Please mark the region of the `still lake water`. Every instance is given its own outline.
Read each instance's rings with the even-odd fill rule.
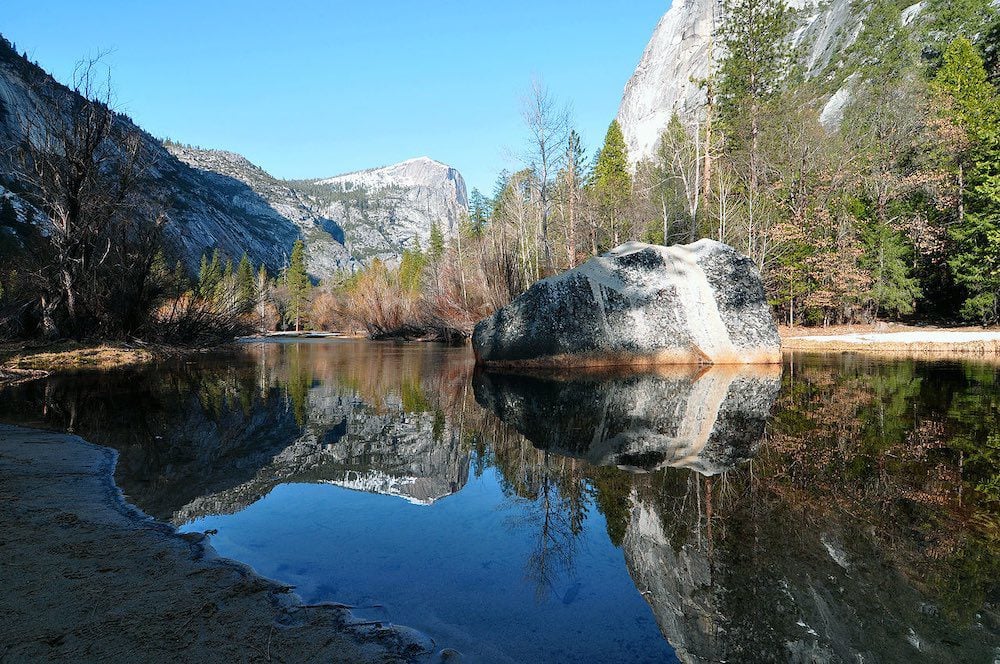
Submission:
[[[842,661],[846,662],[995,661],[1000,655],[1000,368],[988,364],[874,359],[848,355],[787,357],[783,370],[676,369],[644,374],[519,376],[475,373],[467,348],[338,340],[249,344],[235,350],[149,368],[56,376],[0,391],[0,421],[65,429],[120,451],[116,480],[131,503],[185,531],[217,530],[210,540],[220,554],[247,563],[265,576],[293,585],[307,603],[331,601],[353,605],[358,618],[410,625],[475,662]]]

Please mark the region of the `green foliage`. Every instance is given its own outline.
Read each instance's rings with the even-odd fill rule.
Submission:
[[[631,178],[629,173],[628,154],[622,130],[616,119],[610,125],[606,134],[604,144],[597,158],[594,170],[593,183],[599,197],[618,204],[627,197],[631,189]]]
[[[605,517],[607,530],[611,542],[618,547],[622,547],[627,529],[631,507],[629,497],[630,483],[627,474],[613,467],[595,467],[591,469],[590,477],[593,488],[594,498],[598,511]]]
[[[435,221],[432,224],[430,232],[429,247],[428,254],[431,261],[435,262],[443,256],[445,248],[445,241],[442,229],[439,223]]]
[[[967,174],[968,188],[964,193],[967,213],[949,233],[956,246],[949,263],[958,283],[966,289],[968,296],[962,306],[963,318],[985,324],[1000,321],[1000,202],[1000,97],[988,80],[983,59],[968,39],[961,37],[952,41],[944,52],[941,67],[934,78],[934,87],[950,102],[949,119],[965,132],[969,145],[965,161],[971,165]]]
[[[473,188],[469,198],[469,219],[472,230],[472,234],[476,237],[481,236],[489,223],[493,206],[493,202],[480,192],[477,188]]]
[[[988,80],[984,61],[970,40],[960,36],[949,44],[942,57],[942,64],[934,78],[934,87],[953,101],[953,119],[970,133],[973,140],[980,142],[988,141],[996,135],[998,128],[990,125],[997,119],[997,93]]]
[[[987,31],[982,41],[987,74],[991,82],[995,85],[1000,86],[1000,14],[994,16],[993,22],[991,26]]]
[[[175,264],[173,271],[172,281],[173,293],[179,296],[186,293],[191,289],[190,276],[187,269],[179,259]]]
[[[925,38],[932,46],[940,50],[958,38],[986,36],[997,16],[997,11],[992,0],[929,0],[921,12],[930,17],[925,29]]]
[[[785,41],[791,26],[791,17],[784,0],[724,0],[722,13],[726,17],[719,29],[719,35],[725,46],[726,54],[719,69],[716,87],[720,118],[730,133],[746,134],[759,106],[778,91],[790,64],[790,55]]]
[[[957,247],[949,263],[957,282],[967,290],[968,296],[962,305],[961,314],[966,320],[988,324],[997,322],[1000,318],[1000,303],[998,299],[1000,291],[1000,220],[996,213],[992,215],[980,214],[968,214],[961,225],[952,230],[951,236]]]
[[[921,290],[916,279],[912,275],[912,250],[902,233],[894,230],[884,223],[875,222],[863,231],[863,243],[865,247],[865,253],[862,259],[862,266],[868,270],[872,276],[872,286],[868,294],[874,319],[884,312],[894,316],[910,314],[914,311],[915,302],[921,295]]]
[[[399,268],[399,281],[402,288],[412,293],[418,292],[421,286],[421,281],[424,270],[429,262],[429,255],[423,252],[418,240],[413,249],[404,250],[402,256]]]
[[[949,409],[948,416],[954,426],[955,434],[949,442],[949,446],[965,454],[966,479],[973,483],[984,499],[1000,506],[1000,432],[1000,377],[990,365],[966,365],[965,370],[968,387],[955,396]]]
[[[288,311],[289,321],[294,323],[296,331],[300,330],[301,323],[308,306],[312,285],[305,266],[305,254],[304,243],[298,239],[294,244],[288,268],[286,272],[286,280],[289,302]]]
[[[400,397],[403,410],[407,413],[419,414],[432,411],[432,407],[428,398],[422,387],[419,377],[412,375],[401,377],[400,388]]]
[[[632,181],[630,172],[627,147],[619,124],[616,119],[610,125],[606,134],[604,144],[597,156],[592,178],[592,189],[603,219],[610,223],[612,234],[617,236],[624,212],[632,192]]]
[[[306,424],[308,412],[308,395],[314,379],[308,359],[302,359],[301,348],[296,347],[290,355],[288,379],[286,385],[287,395],[296,423],[301,427]]]
[[[902,25],[902,11],[909,3],[901,3],[897,0],[876,0],[872,5],[864,21],[862,30],[855,41],[849,48],[847,54],[853,65],[852,69],[862,74],[867,81],[883,85],[895,85],[909,71],[916,65],[918,50],[912,36],[912,30]]]
[[[257,297],[257,285],[253,267],[249,259],[248,255],[244,252],[237,269],[235,277],[237,298],[241,307],[245,310],[249,310],[255,302]]]
[[[211,259],[204,254],[202,255],[201,264],[198,277],[198,292],[201,297],[208,300],[215,298],[219,288],[222,283],[223,273],[220,254],[217,248],[212,254]]]

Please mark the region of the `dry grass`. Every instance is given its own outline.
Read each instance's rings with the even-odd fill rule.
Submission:
[[[107,369],[144,364],[154,361],[168,353],[153,347],[144,347],[104,344],[83,344],[75,342],[61,342],[50,344],[28,342],[0,344],[0,386],[12,384],[45,376],[57,371],[80,369]]]

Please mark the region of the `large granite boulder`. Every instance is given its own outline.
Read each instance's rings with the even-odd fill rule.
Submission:
[[[706,239],[691,244],[667,247],[629,242],[564,273],[540,281],[508,305],[476,325],[472,339],[477,362],[497,366],[597,366],[679,364],[765,364],[781,362],[779,337],[759,273],[751,260],[725,244]]]

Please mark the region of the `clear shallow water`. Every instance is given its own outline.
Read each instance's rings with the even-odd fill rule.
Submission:
[[[329,341],[253,345],[233,352],[155,368],[56,377],[0,392],[0,419],[69,429],[120,451],[117,480],[130,500],[149,513],[191,531],[217,530],[211,541],[220,554],[248,563],[264,575],[293,585],[306,602],[335,601],[357,606],[358,617],[410,625],[477,662],[699,661],[992,661],[1000,646],[996,619],[1000,476],[1000,375],[992,365],[873,360],[847,356],[790,358],[782,373],[677,370],[653,374],[530,377],[474,374],[465,348]]]

